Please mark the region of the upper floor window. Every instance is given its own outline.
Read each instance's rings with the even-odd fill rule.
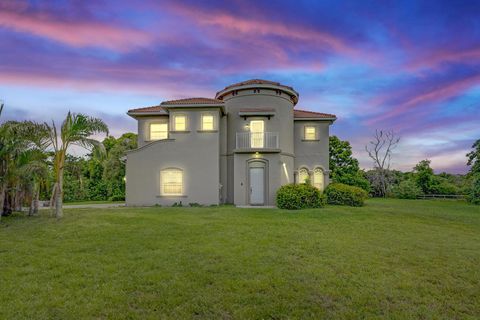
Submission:
[[[183,195],[183,171],[180,169],[172,168],[170,169],[165,169],[161,171],[160,181],[161,189],[161,195]]]
[[[303,168],[298,171],[298,183],[306,183],[309,178],[309,174],[307,169]]]
[[[313,179],[313,183],[314,187],[318,188],[319,190],[323,191],[324,187],[324,174],[322,169],[320,168],[316,168],[314,171]]]
[[[156,140],[167,139],[168,137],[168,124],[166,123],[154,123],[150,124],[150,140]]]
[[[251,148],[264,148],[264,121],[262,120],[252,120],[251,119],[249,129],[250,127],[250,144]]]
[[[207,131],[208,130],[214,130],[214,116],[211,114],[203,114],[201,118],[202,119],[201,126],[201,130]]]
[[[174,115],[174,131],[186,131],[186,122],[187,120],[185,115]]]
[[[316,140],[316,127],[314,126],[305,126],[304,133],[304,139],[307,140]]]

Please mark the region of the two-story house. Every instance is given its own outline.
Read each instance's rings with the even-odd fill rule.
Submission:
[[[274,206],[276,192],[283,184],[303,182],[308,178],[313,185],[323,190],[329,179],[329,127],[336,119],[335,115],[294,109],[300,96],[293,88],[276,82],[261,80],[250,80],[228,86],[216,94],[215,99],[205,98],[194,98],[166,101],[157,106],[129,110],[127,114],[138,121],[138,149],[131,151],[127,154],[126,176],[126,205],[169,205],[181,201],[185,206],[190,203],[209,204],[231,203],[238,205]]]

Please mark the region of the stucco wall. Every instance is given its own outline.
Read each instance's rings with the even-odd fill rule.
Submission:
[[[305,121],[295,121],[294,126],[295,162],[294,167],[297,171],[300,167],[305,167],[312,171],[316,167],[320,167],[324,170],[325,178],[325,184],[328,184],[329,168],[329,129],[330,121]],[[317,129],[317,141],[304,141],[304,126],[315,126]]]
[[[265,197],[265,205],[271,206],[276,205],[275,199],[278,188],[282,185],[289,183],[288,181],[293,182],[293,160],[292,156],[285,156],[278,153],[264,153],[259,155],[242,153],[236,153],[234,156],[234,163],[235,169],[233,173],[234,175],[234,205],[249,205],[249,161],[264,161],[266,164],[266,173],[268,182]],[[283,163],[285,163],[285,170],[283,164]]]
[[[236,143],[236,132],[248,132],[245,127],[251,120],[262,119],[265,125],[264,132],[279,132],[279,146],[282,152],[293,153],[293,138],[292,134],[293,130],[293,104],[287,95],[280,96],[276,95],[274,90],[266,89],[261,89],[259,93],[253,93],[253,89],[249,90],[239,91],[238,95],[233,97],[229,96],[225,98],[225,108],[228,115],[228,127],[227,129],[228,133],[227,152],[230,153],[235,149]],[[247,117],[246,120],[237,113],[242,109],[247,109],[249,108],[266,108],[275,110],[275,115],[269,119],[265,116],[259,117]]]
[[[182,110],[181,112],[187,114],[189,121],[188,131],[184,133],[170,133],[169,140],[155,141],[127,154],[126,180],[127,178],[126,204],[130,206],[151,205],[159,204],[168,205],[181,201],[185,205],[195,202],[202,204],[218,204],[220,197],[220,135],[218,130],[214,132],[197,132],[201,112],[194,110]],[[160,195],[160,171],[166,168],[178,168],[184,171],[184,196],[170,196],[166,197]],[[218,116],[221,117],[217,109]]]

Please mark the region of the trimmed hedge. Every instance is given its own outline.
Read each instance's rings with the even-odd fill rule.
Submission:
[[[359,206],[363,206],[365,201],[368,197],[368,193],[364,190],[358,187],[351,186],[340,183],[332,183],[326,188],[325,192],[327,199],[328,204],[338,205]]]
[[[285,185],[278,189],[276,197],[277,207],[283,209],[295,210],[295,209],[318,208],[323,207],[326,203],[326,199],[325,195],[321,193],[318,189],[311,185],[303,183],[304,184],[291,184]]]

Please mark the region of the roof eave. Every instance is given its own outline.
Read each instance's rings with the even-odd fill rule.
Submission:
[[[285,86],[280,85],[266,84],[249,84],[245,85],[240,85],[233,87],[228,88],[224,88],[223,90],[217,92],[215,96],[215,99],[219,99],[221,98],[228,93],[232,91],[243,89],[263,88],[270,89],[279,89],[295,97],[295,105],[298,101],[299,95],[300,94],[293,89],[294,88],[289,88]]]
[[[311,120],[318,121],[329,121],[333,122],[338,119],[335,117],[326,118],[318,117],[296,117],[295,116],[294,121],[313,121]]]
[[[168,116],[168,113],[162,112],[139,112],[129,111],[128,110],[127,115],[133,118],[135,118],[139,116],[153,116],[151,115],[160,116]]]
[[[166,104],[162,104],[161,106],[166,109],[185,108],[220,108],[223,115],[225,113],[225,109],[223,104],[170,104],[172,105]]]

